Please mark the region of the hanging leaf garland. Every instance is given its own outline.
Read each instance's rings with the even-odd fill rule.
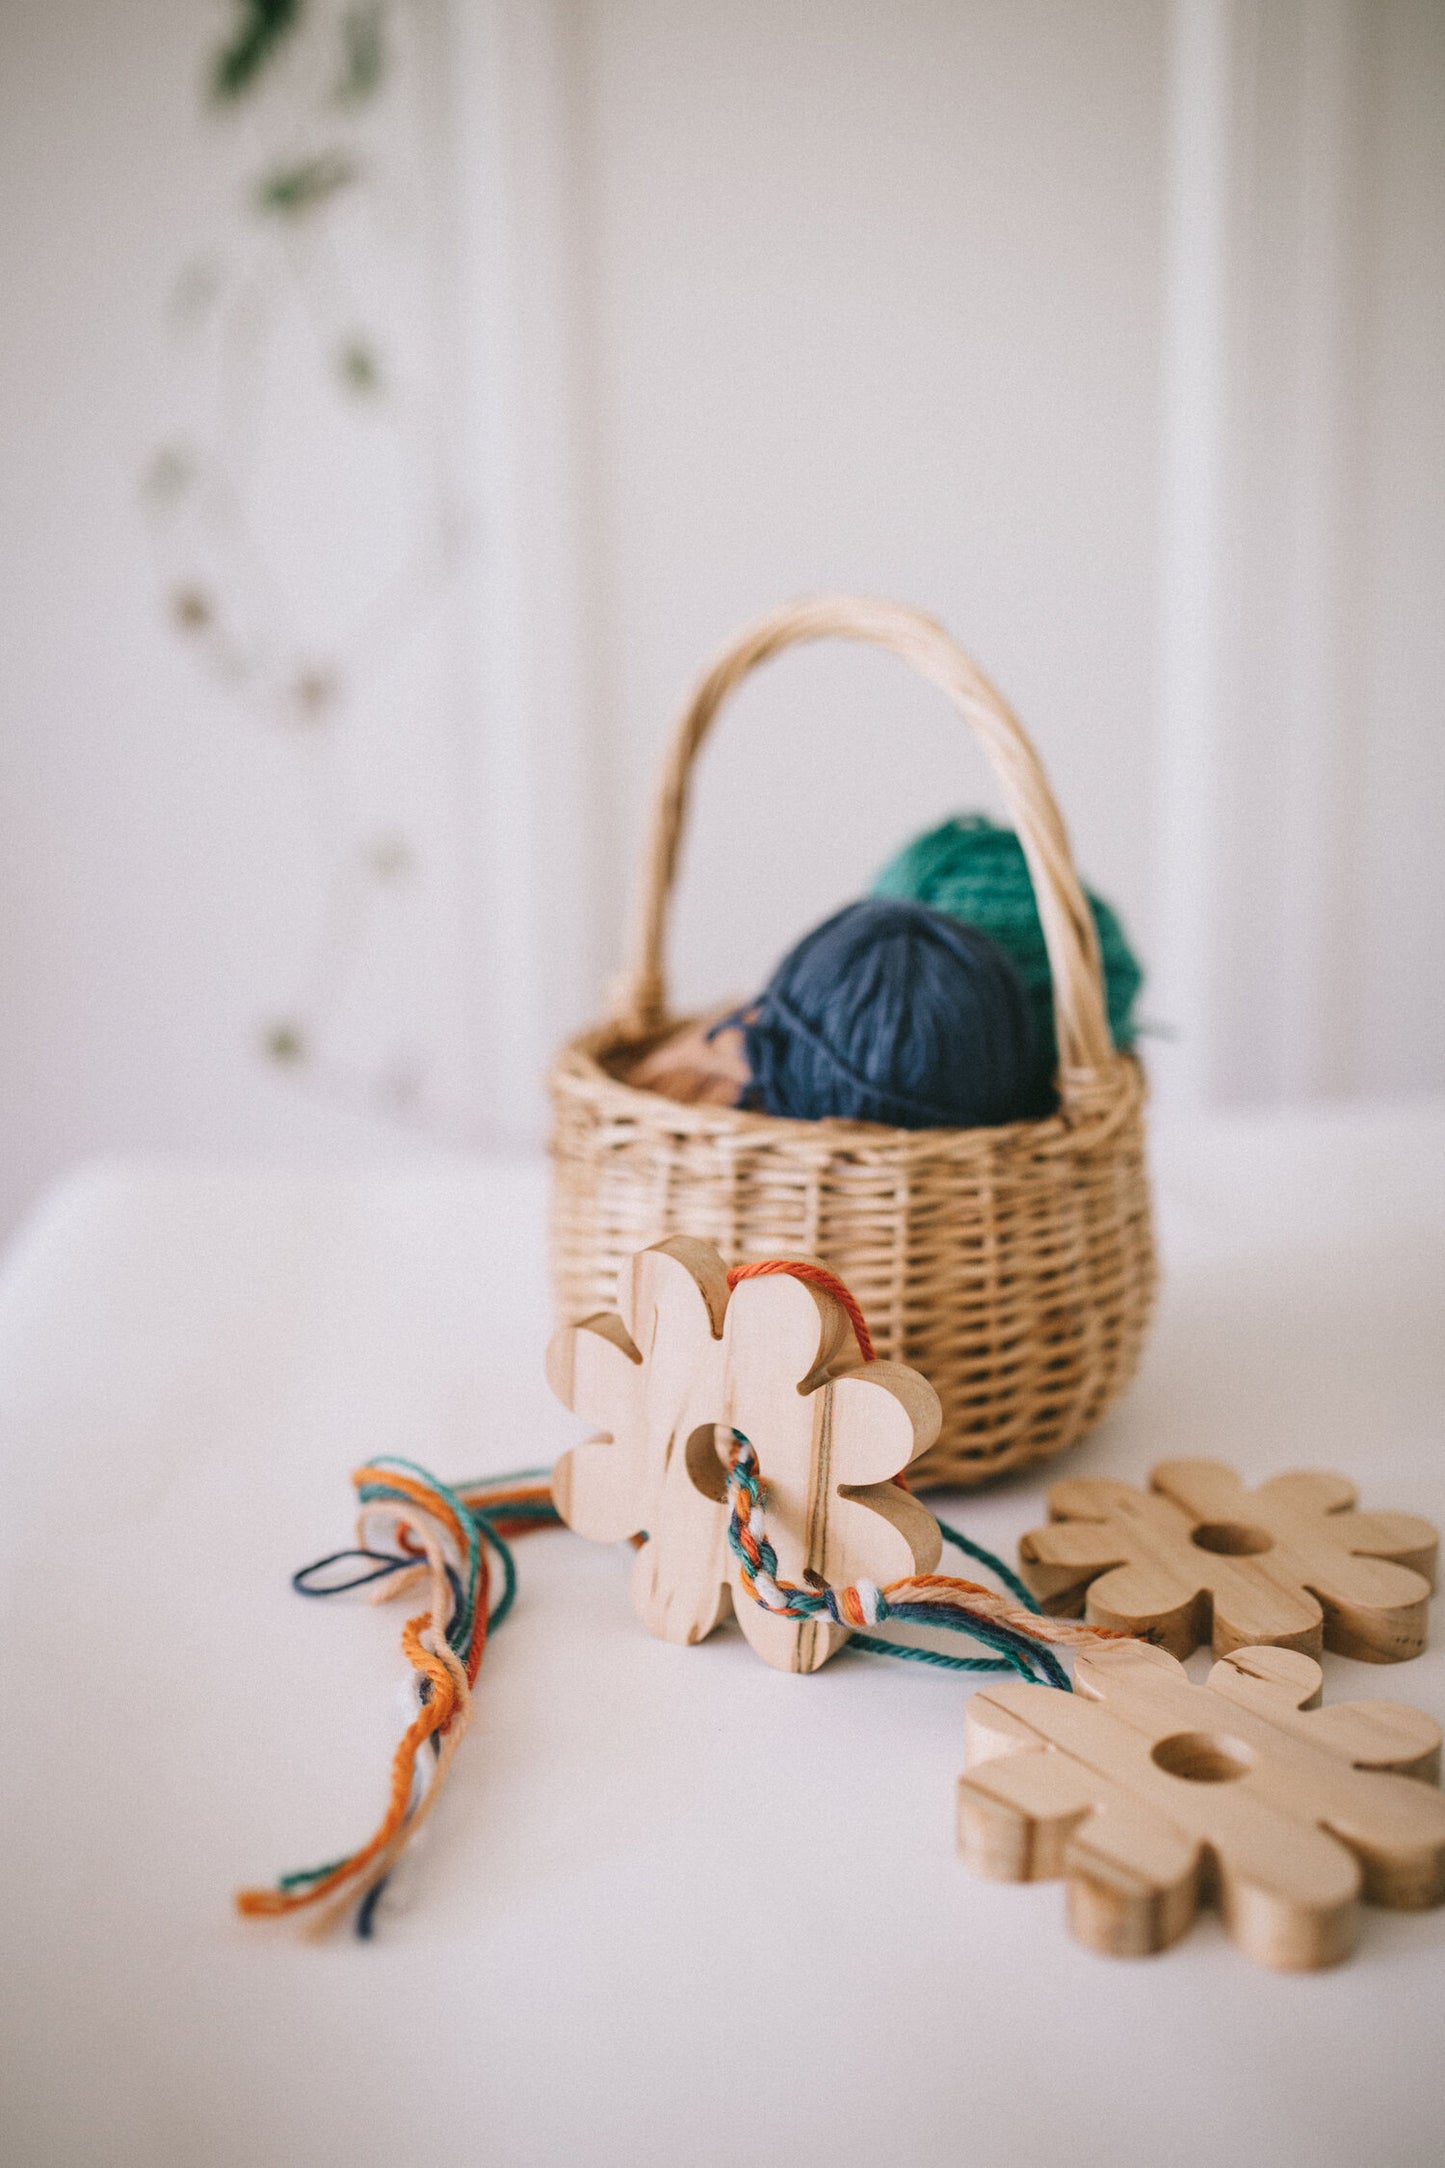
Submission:
[[[358,179],[358,166],[344,153],[329,151],[277,166],[261,178],[255,193],[256,207],[265,213],[293,220],[315,210]]]
[[[180,416],[140,478],[167,621],[207,674],[264,727],[286,732],[314,853],[314,912],[295,959],[299,983],[256,1023],[251,1043],[268,1066],[343,1101],[454,1132],[462,1117],[438,1097],[435,1006],[426,990],[434,876],[404,810],[389,795],[400,781],[425,805],[427,701],[438,698],[427,644],[472,532],[438,426],[438,320],[417,311],[416,264],[426,265],[428,205],[435,205],[433,69],[441,0],[234,0],[228,35],[207,65],[208,97],[229,121],[222,156],[241,162],[237,230],[182,271],[168,313],[193,359]],[[361,487],[354,522],[299,559],[290,546],[374,455],[375,500]],[[317,468],[297,456],[300,428],[317,430]],[[350,419],[333,421],[314,402],[325,387]]]
[[[212,95],[218,103],[234,102],[252,88],[301,20],[302,0],[242,0],[240,21],[230,41],[217,53],[212,70]]]

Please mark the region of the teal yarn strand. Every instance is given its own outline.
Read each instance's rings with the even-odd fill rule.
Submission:
[[[978,813],[962,814],[915,838],[886,865],[873,884],[873,895],[924,903],[985,933],[1010,956],[1025,984],[1047,1047],[1057,1060],[1050,967],[1026,858],[1016,833]],[[1116,1048],[1132,1048],[1138,1031],[1132,1015],[1144,976],[1117,914],[1107,901],[1085,888],[1099,937],[1110,1028]]]
[[[979,1673],[1014,1672],[1030,1682],[1035,1674],[1023,1653],[1012,1649],[1006,1655],[991,1657],[962,1657],[914,1644],[893,1642],[854,1630],[850,1645],[865,1652],[919,1662],[936,1668]],[[941,1520],[937,1523],[943,1539],[992,1572],[1027,1608],[1037,1614],[1041,1608],[1020,1578],[997,1555]]]
[[[991,1658],[958,1656],[918,1645],[893,1642],[855,1630],[850,1635],[849,1647],[868,1653],[921,1663],[934,1668],[961,1672],[984,1673],[1010,1672],[1034,1684],[1033,1671],[1023,1656],[1017,1653]]]
[[[1041,1607],[1023,1581],[996,1554],[939,1519],[938,1526],[943,1539],[992,1572],[1025,1608],[1041,1616]]]

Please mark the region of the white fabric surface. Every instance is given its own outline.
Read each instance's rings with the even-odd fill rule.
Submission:
[[[952,1823],[966,1681],[860,1656],[804,1680],[765,1670],[732,1628],[694,1651],[649,1641],[627,1608],[627,1555],[550,1532],[521,1544],[522,1600],[485,1661],[478,1714],[442,1806],[375,1944],[310,1944],[230,1917],[230,1889],[346,1850],[372,1827],[398,1722],[398,1608],[300,1602],[286,1585],[292,1567],[351,1539],[349,1469],[374,1450],[404,1451],[452,1477],[550,1460],[578,1429],[544,1388],[543,1172],[536,1164],[441,1160],[402,1172],[104,1166],[82,1169],[35,1213],[0,1278],[0,1405],[7,1501],[0,1536],[0,2159],[33,2168],[479,2161],[505,2168],[703,2168],[755,2159],[931,2164],[1414,2164],[1445,2157],[1445,1916],[1368,1913],[1358,1955],[1332,1974],[1278,1978],[1248,1966],[1211,1919],[1161,1959],[1110,1963],[1067,1940],[1061,1888],[980,1882],[954,1856]],[[1067,1466],[1140,1478],[1163,1455],[1215,1453],[1257,1478],[1293,1464],[1341,1467],[1371,1505],[1445,1514],[1445,1106],[1229,1123],[1159,1136],[1155,1153],[1168,1278],[1144,1373],[1121,1409]],[[1439,1648],[1398,1669],[1327,1658],[1326,1694],[1405,1698],[1445,1718],[1445,1631]],[[939,1502],[984,1541],[1004,1550],[1043,1516],[1044,1473],[979,1498]]]

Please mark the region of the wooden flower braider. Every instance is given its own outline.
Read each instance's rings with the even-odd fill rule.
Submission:
[[[694,1488],[685,1459],[689,1439],[701,1428],[710,1438],[718,1388],[718,1354],[729,1296],[726,1269],[713,1245],[688,1237],[676,1237],[633,1255],[619,1274],[618,1313],[597,1315],[555,1334],[547,1353],[548,1382],[565,1405],[600,1429],[601,1436],[560,1456],[552,1472],[552,1494],[561,1517],[574,1531],[599,1542],[641,1538],[631,1580],[634,1606],[651,1633],[669,1642],[694,1643],[709,1634],[727,1612],[726,1516]]]
[[[1321,1648],[1379,1663],[1417,1656],[1425,1645],[1428,1598],[1434,1585],[1438,1539],[1434,1526],[1412,1515],[1355,1511],[1356,1490],[1343,1476],[1319,1472],[1281,1474],[1251,1493],[1231,1468],[1211,1460],[1180,1460],[1155,1467],[1148,1492],[1101,1477],[1060,1481],[1047,1493],[1051,1524],[1024,1536],[1020,1548],[1024,1579],[1048,1612],[1083,1614],[1094,1624],[1143,1637],[1182,1658],[1210,1640],[1217,1655],[1248,1645],[1267,1644],[1319,1655]]]
[[[561,1457],[552,1478],[560,1516],[579,1533],[604,1541],[639,1539],[632,1585],[634,1605],[652,1633],[681,1643],[701,1640],[733,1606],[751,1646],[775,1669],[814,1671],[862,1628],[892,1616],[972,1632],[1027,1674],[1033,1662],[1059,1686],[1067,1683],[1043,1641],[1097,1645],[1098,1634],[1049,1621],[979,1585],[932,1574],[942,1546],[938,1522],[897,1480],[938,1435],[940,1404],[926,1380],[903,1364],[874,1359],[865,1321],[847,1289],[813,1259],[770,1259],[728,1270],[711,1244],[674,1237],[633,1257],[619,1279],[619,1310],[561,1330],[549,1350],[548,1377],[566,1405],[603,1429],[601,1436]]]
[[[980,1691],[968,1705],[968,1768],[959,1786],[959,1836],[964,1857],[978,1872],[1007,1881],[1067,1877],[1070,1927],[1078,1941],[1109,1955],[1145,1954],[1167,1947],[1187,1930],[1201,1901],[1217,1900],[1230,1935],[1251,1958],[1280,1969],[1311,1969],[1337,1962],[1353,1945],[1360,1897],[1399,1909],[1420,1909],[1445,1900],[1445,1801],[1437,1789],[1441,1730],[1421,1711],[1384,1701],[1319,1708],[1321,1667],[1298,1651],[1267,1647],[1243,1649],[1215,1664],[1204,1687],[1192,1685],[1174,1657],[1145,1643],[1122,1642],[1078,1659],[1072,1696],[1010,1682]]]
[[[598,1540],[642,1537],[631,1582],[635,1606],[650,1630],[667,1640],[697,1642],[725,1617],[741,1568],[729,1544],[728,1471],[715,1446],[718,1429],[766,1441],[772,1535],[783,1574],[815,1585],[864,1578],[882,1582],[932,1568],[942,1547],[936,1521],[892,1479],[935,1440],[941,1419],[937,1398],[922,1377],[898,1363],[864,1363],[849,1305],[831,1276],[808,1260],[787,1260],[794,1270],[736,1277],[735,1292],[718,1251],[691,1238],[675,1238],[635,1255],[620,1277],[618,1316],[599,1316],[558,1333],[549,1349],[548,1377],[567,1406],[603,1428],[604,1436],[561,1457],[552,1476],[557,1509],[574,1530]],[[778,1615],[748,1598],[737,1606],[742,1630],[767,1663],[786,1670],[815,1670],[847,1640],[847,1630],[826,1617]]]

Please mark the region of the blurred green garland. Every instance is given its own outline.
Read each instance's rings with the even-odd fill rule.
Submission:
[[[239,19],[230,39],[216,55],[211,68],[211,94],[218,104],[232,104],[250,91],[297,29],[303,16],[303,0],[239,0]],[[384,0],[356,0],[340,17],[341,66],[333,94],[338,105],[356,105],[375,93],[385,74]]]
[[[250,166],[248,129],[232,147],[247,156],[236,246],[191,262],[177,279],[172,310],[178,330],[200,345],[196,382],[207,402],[200,427],[177,432],[153,452],[142,481],[172,624],[211,674],[266,724],[287,729],[305,746],[303,780],[317,837],[322,905],[294,1003],[258,1026],[257,1049],[270,1064],[354,1101],[415,1120],[437,1113],[430,1052],[383,1014],[376,1020],[394,1043],[382,1061],[359,1063],[337,1026],[369,943],[400,940],[397,912],[426,879],[422,852],[401,827],[356,814],[348,773],[357,688],[388,670],[454,575],[463,531],[451,490],[407,416],[406,373],[377,338],[337,249],[332,213],[341,203],[393,185],[386,143],[398,129],[419,140],[427,119],[416,105],[414,51],[420,17],[433,15],[440,0],[232,0],[225,37],[202,59],[200,92],[226,121],[255,110],[263,154]],[[328,636],[345,658],[321,645],[251,522],[251,444],[268,387],[266,342],[288,294],[299,295],[322,363],[343,399],[364,405],[414,463],[424,508],[414,552],[346,630]],[[396,728],[413,726],[402,705]],[[371,110],[397,100],[394,115]]]
[[[212,94],[218,102],[233,102],[250,89],[297,25],[302,14],[302,0],[241,0],[240,20],[229,42],[217,53],[212,70]]]
[[[251,92],[302,24],[304,0],[239,0],[240,18],[230,39],[215,56],[210,70],[211,93],[216,104],[232,105]],[[357,163],[344,152],[324,150],[274,167],[257,181],[253,201],[258,212],[289,220],[301,219],[359,178]],[[340,66],[330,99],[339,108],[356,108],[380,88],[386,71],[385,0],[357,0],[339,16]]]

